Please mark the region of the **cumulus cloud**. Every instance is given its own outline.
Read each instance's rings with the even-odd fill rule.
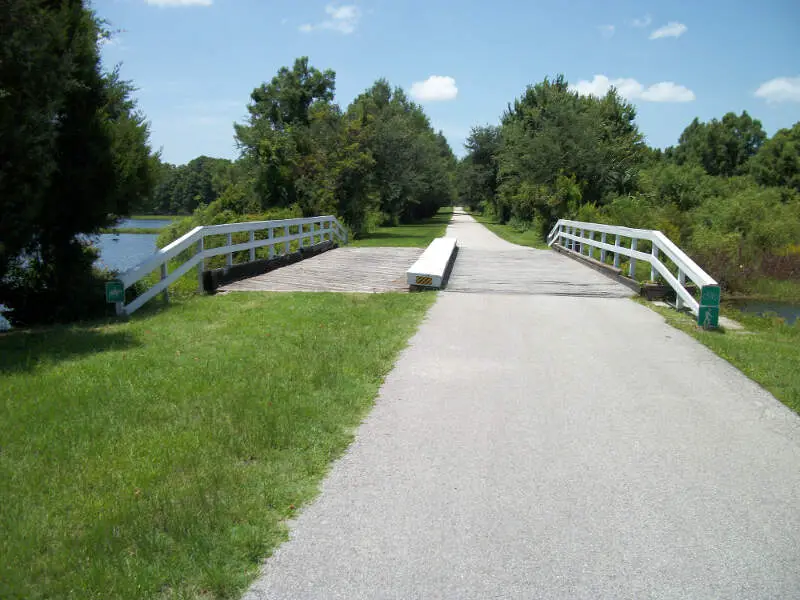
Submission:
[[[778,77],[761,84],[755,93],[755,96],[766,100],[770,103],[787,102],[800,102],[800,76],[796,77]]]
[[[652,40],[669,37],[678,37],[684,34],[688,29],[687,25],[677,22],[669,22],[668,24],[653,31],[648,38]]]
[[[636,18],[632,20],[631,25],[634,27],[641,28],[648,27],[652,23],[652,19],[650,15],[646,15],[645,17],[641,18]]]
[[[615,32],[615,25],[602,25],[598,27],[603,37],[608,38],[612,37]]]
[[[146,0],[146,4],[165,7],[184,6],[209,6],[212,4],[212,0]]]
[[[625,78],[611,79],[604,75],[595,75],[591,81],[582,80],[569,88],[583,95],[590,95],[600,97],[604,96],[612,87],[616,88],[619,95],[628,100],[640,100],[652,102],[689,102],[695,100],[695,95],[690,89],[672,82],[660,82],[646,87],[635,79]]]
[[[456,98],[458,93],[455,78],[447,76],[438,76],[434,75],[423,81],[413,83],[410,92],[412,97],[417,100],[422,102],[429,101],[441,101],[452,100]]]
[[[309,33],[315,30],[330,30],[347,35],[353,33],[356,29],[361,17],[361,11],[357,5],[344,5],[338,6],[330,4],[324,9],[329,18],[317,24],[304,24],[299,27],[300,32]]]

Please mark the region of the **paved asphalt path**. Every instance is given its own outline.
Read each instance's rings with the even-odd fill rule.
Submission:
[[[376,404],[346,455],[335,463],[318,499],[291,524],[291,539],[269,559],[245,599],[314,598],[593,599],[606,598],[779,599],[800,598],[800,420],[764,390],[688,336],[666,325],[656,313],[623,297],[626,293],[568,258],[509,245],[459,213],[448,233],[458,236],[462,247],[449,291],[442,293],[383,385]],[[526,267],[514,254],[528,254],[532,268],[567,286],[595,282],[598,293],[558,296],[559,285],[520,287]],[[485,288],[467,272],[473,266],[492,272],[501,294]],[[491,270],[493,258],[518,265],[518,277],[508,269]]]

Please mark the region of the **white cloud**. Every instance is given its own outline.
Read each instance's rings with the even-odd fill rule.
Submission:
[[[786,102],[800,102],[800,76],[796,77],[778,77],[761,84],[755,93],[755,96],[764,99],[769,103]]]
[[[330,4],[324,9],[329,18],[315,25],[311,24],[304,24],[299,27],[300,32],[309,33],[315,30],[332,30],[346,35],[354,32],[361,18],[361,11],[357,5],[346,5],[338,6]]]
[[[641,18],[636,18],[632,20],[631,25],[634,27],[641,28],[648,27],[652,23],[652,19],[650,15],[646,15],[645,17]]]
[[[604,75],[595,75],[591,81],[582,80],[569,88],[582,95],[604,96],[612,87],[616,88],[619,95],[628,100],[640,100],[654,102],[689,102],[695,100],[695,94],[686,87],[670,82],[660,82],[646,87],[635,79],[627,78],[610,79]]]
[[[676,84],[673,82],[666,81],[657,83],[650,86],[642,92],[641,97],[644,100],[654,102],[690,102],[696,99],[694,92],[684,86]]]
[[[668,24],[655,30],[650,34],[649,39],[658,39],[668,37],[678,37],[685,33],[688,29],[687,25],[677,22],[669,22]]]
[[[608,38],[612,37],[615,32],[615,25],[602,25],[598,27],[603,37]]]
[[[441,101],[452,100],[456,98],[458,93],[458,89],[454,78],[447,76],[438,76],[434,75],[424,81],[412,83],[410,92],[412,97],[417,100],[422,102],[429,101]]]
[[[146,4],[165,7],[180,6],[209,6],[212,4],[212,0],[146,0]]]

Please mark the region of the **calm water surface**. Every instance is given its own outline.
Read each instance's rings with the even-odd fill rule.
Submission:
[[[123,271],[135,266],[156,252],[156,241],[159,236],[152,234],[102,234],[92,237],[94,244],[100,251],[100,256],[97,262],[99,266],[112,270]]]
[[[800,317],[800,303],[769,301],[743,300],[741,301],[732,301],[731,305],[745,313],[756,314],[762,316],[772,313],[784,319],[790,325],[796,322]]]

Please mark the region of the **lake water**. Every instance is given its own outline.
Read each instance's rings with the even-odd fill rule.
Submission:
[[[100,252],[100,256],[97,262],[99,266],[113,270],[124,271],[139,264],[156,252],[156,241],[159,236],[152,234],[103,234],[92,237],[93,242]]]
[[[763,316],[769,313],[773,313],[784,319],[790,325],[796,322],[800,317],[800,303],[781,302],[773,301],[742,300],[730,302],[734,307],[745,313],[755,314]]]
[[[169,225],[173,221],[170,219],[148,219],[144,220],[132,219],[123,219],[114,227],[119,228],[146,228],[150,229],[157,228],[163,228]]]

